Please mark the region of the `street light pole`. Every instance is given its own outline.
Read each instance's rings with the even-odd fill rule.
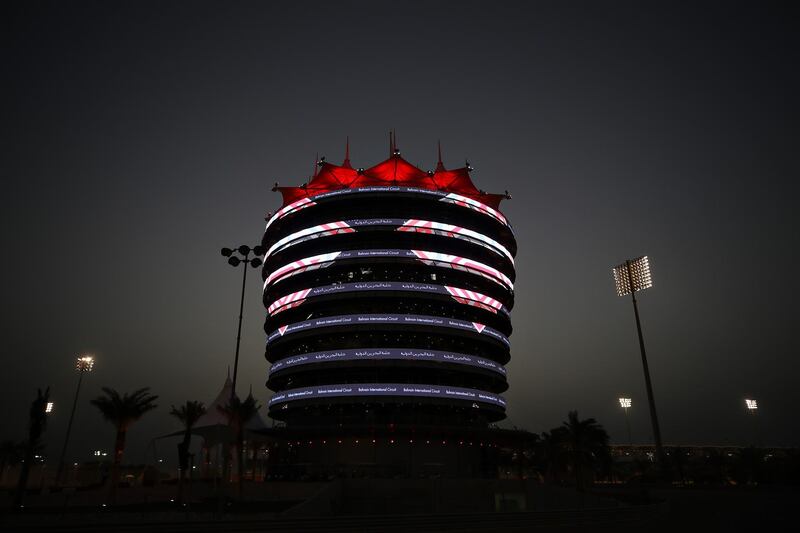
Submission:
[[[649,263],[647,256],[631,259],[613,269],[618,295],[623,296],[630,293],[632,298],[644,376],[657,459],[661,467],[665,465],[663,449],[653,390],[642,332],[637,300],[635,295],[637,291],[652,287]]]
[[[232,397],[235,393],[238,373],[238,364],[240,345],[242,321],[243,321],[243,306],[245,293],[248,258],[249,251],[248,249],[248,254],[245,254],[245,258],[243,262],[243,274],[241,295],[240,302],[240,311],[238,319],[237,337],[236,342],[235,356],[233,377],[232,386]]]
[[[93,356],[86,355],[77,358],[76,368],[79,373],[79,377],[67,429],[66,434],[59,461],[55,480],[56,486],[61,486],[65,455],[67,450],[80,390],[84,373],[92,371],[94,363]]]
[[[255,269],[263,263],[260,257],[248,258],[251,251],[257,256],[263,255],[263,250],[261,246],[256,246],[252,249],[246,245],[242,245],[235,249],[225,248],[221,248],[221,254],[228,258],[228,263],[235,268],[241,264],[243,267],[243,275],[237,333],[234,367],[232,382],[231,400],[235,397],[238,369],[238,365],[242,324],[243,318],[243,308],[245,295],[247,267],[251,266]],[[242,256],[241,258],[234,256],[234,252]]]

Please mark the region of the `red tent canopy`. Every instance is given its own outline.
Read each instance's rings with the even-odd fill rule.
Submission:
[[[302,198],[341,189],[374,186],[398,186],[419,188],[459,194],[476,200],[497,210],[501,201],[506,195],[490,194],[477,189],[470,178],[467,167],[447,171],[440,163],[435,172],[430,174],[409,163],[397,154],[388,159],[370,168],[359,172],[348,165],[339,166],[324,162],[317,173],[310,182],[299,187],[275,187],[282,193],[284,206]]]

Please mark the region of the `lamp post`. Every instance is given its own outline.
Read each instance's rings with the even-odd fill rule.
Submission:
[[[620,397],[619,400],[620,405],[624,412],[625,416],[626,425],[628,436],[629,446],[632,446],[632,442],[631,429],[630,425],[628,412],[632,405],[632,399],[628,398]]]
[[[55,479],[56,487],[61,485],[64,464],[64,460],[70,436],[80,390],[84,373],[93,371],[94,357],[90,355],[78,356],[76,363],[76,369],[79,374],[78,384],[77,385],[66,434],[59,461]],[[51,410],[53,406],[49,406]]]
[[[655,402],[641,326],[637,301],[635,292],[649,288],[653,285],[650,271],[649,260],[647,256],[642,256],[625,262],[613,268],[613,273],[618,296],[631,295],[634,311],[647,395],[657,458],[661,467],[665,465],[662,443]]]
[[[243,266],[243,276],[239,318],[238,323],[233,376],[231,398],[235,397],[238,368],[238,364],[242,321],[247,269],[248,265],[257,268],[263,263],[262,259],[257,256],[262,256],[264,252],[262,246],[256,246],[252,249],[246,245],[242,245],[235,249],[227,248],[221,248],[221,254],[228,258],[228,263],[234,267]],[[251,259],[249,256],[251,252],[257,257]],[[237,257],[237,254],[242,257]]]

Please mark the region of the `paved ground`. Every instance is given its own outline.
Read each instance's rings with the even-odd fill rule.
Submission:
[[[265,517],[215,520],[209,516],[190,516],[175,514],[145,519],[131,512],[126,518],[122,513],[114,513],[66,517],[62,519],[38,520],[33,517],[10,517],[3,525],[5,531],[98,532],[204,532],[208,531],[247,532],[263,531],[276,532],[376,532],[401,532],[412,531],[416,533],[447,531],[472,532],[510,532],[535,530],[582,531],[608,530],[623,531],[635,531],[654,523],[665,508],[661,505],[613,509],[592,509],[579,512],[573,511],[467,514],[343,517],[282,519],[278,517]]]
[[[792,531],[800,501],[800,488],[782,487],[684,489],[664,487],[647,489],[648,497],[661,503],[613,508],[506,513],[473,513],[425,515],[413,514],[389,516],[341,516],[317,518],[286,518],[277,513],[251,512],[264,507],[257,504],[250,508],[228,513],[220,519],[211,508],[179,512],[154,506],[148,509],[129,507],[127,511],[110,511],[96,508],[74,509],[67,513],[52,508],[49,513],[33,512],[0,515],[0,532],[24,531],[83,532],[141,532],[156,533],[164,531],[187,532],[225,531],[236,532],[268,531],[273,532],[406,532],[420,533],[444,531],[476,532],[559,531],[645,531],[649,533],[661,531]]]

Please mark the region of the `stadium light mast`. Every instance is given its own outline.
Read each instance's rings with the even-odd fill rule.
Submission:
[[[759,432],[757,416],[759,407],[757,400],[752,398],[745,398],[745,403],[748,413],[752,416],[753,420],[753,446],[757,446],[759,443]]]
[[[633,259],[627,260],[623,263],[613,268],[613,272],[616,289],[618,296],[631,295],[634,311],[648,401],[657,459],[662,466],[665,464],[661,437],[653,391],[641,326],[636,296],[636,292],[649,288],[653,286],[650,270],[649,260],[647,255]]]
[[[748,398],[746,399],[745,400],[746,406],[748,410],[751,414],[755,414],[758,408],[758,405],[757,400]]]
[[[623,410],[625,415],[626,425],[628,436],[629,446],[632,446],[632,442],[631,429],[629,418],[629,410],[632,405],[632,398],[620,397],[619,400],[620,405]]]
[[[78,384],[77,385],[72,408],[69,420],[66,434],[57,469],[55,480],[56,486],[60,486],[63,472],[65,455],[67,450],[80,390],[84,373],[93,371],[94,359],[93,355],[82,355],[77,358],[75,367],[79,374]],[[51,412],[52,410],[52,404],[47,404]]]

